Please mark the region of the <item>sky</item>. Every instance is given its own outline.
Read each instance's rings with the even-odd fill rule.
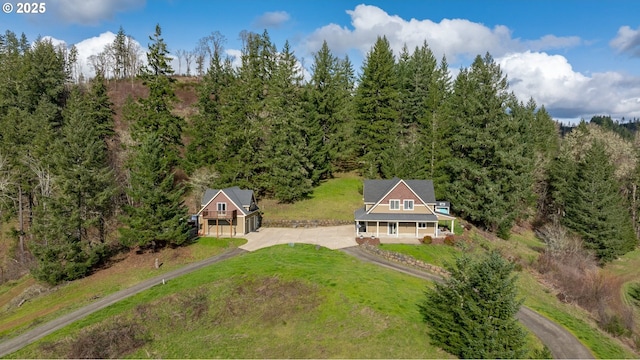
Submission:
[[[326,40],[333,54],[340,57],[348,56],[359,74],[363,60],[378,36],[387,36],[396,57],[405,43],[410,50],[426,42],[439,60],[445,55],[453,77],[463,68],[468,67],[476,56],[490,53],[509,80],[511,90],[524,102],[531,98],[545,107],[554,119],[565,122],[574,122],[597,115],[608,115],[617,120],[640,117],[640,0],[581,1],[549,0],[477,0],[473,1],[451,0],[354,1],[346,0],[233,0],[42,0],[41,13],[17,14],[20,4],[12,0],[4,0],[3,11],[0,15],[0,31],[10,30],[17,34],[24,33],[31,42],[42,36],[78,49],[81,64],[90,72],[87,57],[101,51],[107,43],[111,43],[120,27],[146,50],[157,23],[161,26],[163,37],[172,53],[182,50],[193,50],[200,39],[217,31],[225,37],[225,52],[236,57],[242,48],[239,35],[242,30],[262,33],[265,29],[280,50],[287,39],[303,67],[310,73],[314,54]],[[174,70],[178,71],[178,64],[174,60]]]

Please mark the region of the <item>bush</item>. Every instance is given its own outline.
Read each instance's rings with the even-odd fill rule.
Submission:
[[[456,242],[455,239],[456,238],[452,235],[447,235],[444,240],[444,244],[448,245],[449,246],[454,246]]]
[[[425,235],[427,236],[424,236],[421,242],[424,244],[431,244],[433,240],[431,236]]]
[[[640,283],[635,283],[630,285],[627,292],[632,301],[636,306],[640,307]]]
[[[622,320],[619,315],[613,315],[609,317],[604,317],[604,319],[600,321],[600,327],[607,332],[617,337],[631,335],[631,330],[627,328],[627,327]]]
[[[67,358],[120,358],[128,354],[142,346],[151,340],[148,330],[141,324],[133,321],[117,318],[112,322],[98,325],[88,330],[81,333],[78,338],[72,341],[70,348],[67,354]]]

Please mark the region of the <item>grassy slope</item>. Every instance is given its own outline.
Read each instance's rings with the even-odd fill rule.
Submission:
[[[320,184],[307,199],[291,204],[281,204],[274,200],[270,199],[264,199],[259,202],[260,207],[264,214],[265,219],[274,220],[285,220],[289,219],[298,220],[321,220],[330,219],[351,221],[355,210],[362,206],[362,195],[359,191],[362,187],[362,179],[354,174],[343,174],[336,178],[327,180]]]
[[[247,241],[242,239],[222,239],[202,238],[197,242],[187,247],[172,250],[166,249],[160,252],[124,257],[115,261],[121,260],[109,268],[98,272],[86,278],[50,289],[43,286],[37,287],[46,294],[29,299],[20,307],[11,304],[11,299],[36,283],[30,276],[0,286],[0,338],[7,336],[13,337],[40,323],[48,321],[94,301],[97,297],[102,297],[133,285],[151,277],[173,270],[186,264],[204,259],[220,253],[231,247],[237,247]],[[162,265],[159,269],[155,269],[155,257]]]
[[[343,253],[309,245],[282,246],[265,249],[223,262],[177,279],[164,286],[158,286],[101,311],[13,355],[18,358],[67,356],[69,349],[64,339],[78,338],[86,326],[112,321],[116,318],[143,321],[145,314],[153,314],[153,325],[149,327],[151,342],[129,355],[133,357],[162,357],[231,358],[444,358],[450,356],[431,345],[416,306],[429,282],[356,260]],[[186,294],[207,293],[208,312],[198,317],[180,316],[180,304],[184,304]]]

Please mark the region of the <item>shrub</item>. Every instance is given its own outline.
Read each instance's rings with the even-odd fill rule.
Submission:
[[[81,333],[78,338],[72,341],[67,356],[69,358],[120,358],[142,346],[151,340],[148,330],[141,324],[134,321],[117,318],[112,322],[99,325]]]
[[[631,297],[632,301],[635,305],[640,307],[640,283],[635,283],[630,285],[627,292],[630,297]]]
[[[444,244],[451,246],[454,246],[456,242],[455,239],[456,238],[452,235],[447,235],[444,240]]]
[[[631,330],[626,327],[620,316],[616,315],[611,315],[613,316],[605,317],[600,321],[600,325],[602,329],[611,334],[617,337],[631,335]]]
[[[422,242],[424,244],[431,244],[433,240],[431,236],[426,235],[426,236],[423,237]]]

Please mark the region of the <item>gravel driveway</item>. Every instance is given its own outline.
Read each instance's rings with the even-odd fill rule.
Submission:
[[[245,237],[249,242],[239,247],[244,250],[251,251],[280,244],[297,243],[302,243],[320,245],[333,250],[356,246],[354,225],[345,225],[341,226],[308,228],[260,228],[259,231],[248,233]]]

